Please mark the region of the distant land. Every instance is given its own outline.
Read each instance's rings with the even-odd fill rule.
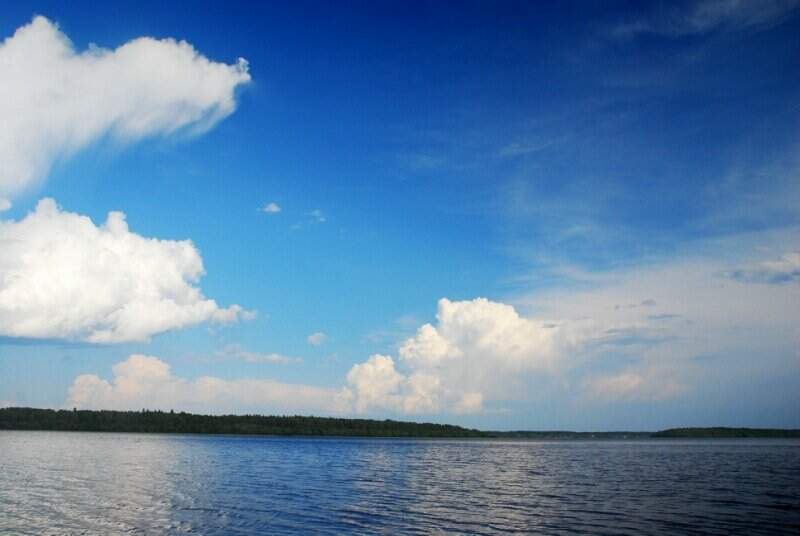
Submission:
[[[408,422],[403,421],[300,416],[225,415],[217,416],[161,411],[57,410],[13,407],[0,409],[0,430],[80,431],[93,432],[221,434],[244,435],[361,437],[545,439],[574,440],[606,439],[733,438],[800,438],[800,429],[733,428],[723,427],[695,428],[676,428],[653,432],[608,431],[604,432],[540,431],[485,431],[444,424]]]

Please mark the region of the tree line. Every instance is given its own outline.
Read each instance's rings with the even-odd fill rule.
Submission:
[[[239,435],[322,436],[432,438],[487,438],[541,440],[604,440],[704,438],[800,438],[800,430],[778,429],[711,427],[707,428],[677,428],[653,432],[634,432],[620,431],[598,432],[546,431],[484,431],[445,424],[408,422],[404,421],[303,416],[224,415],[215,416],[166,411],[58,410],[13,407],[0,409],[0,430],[90,431],[95,432],[226,434]]]
[[[183,412],[143,410],[139,411],[83,410],[60,410],[25,408],[0,408],[0,430],[36,430],[153,433],[188,433],[213,434],[338,436],[391,437],[487,437],[486,432],[445,424],[405,422],[392,420],[353,419],[305,416],[223,415],[217,416],[193,414]]]

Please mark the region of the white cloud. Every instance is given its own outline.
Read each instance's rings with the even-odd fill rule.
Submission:
[[[707,384],[755,374],[776,374],[799,365],[800,286],[758,285],[718,276],[728,261],[701,257],[593,276],[589,285],[541,291],[517,306],[537,313],[535,317],[521,315],[514,306],[481,298],[465,301],[439,300],[436,322],[422,325],[398,347],[398,357],[376,354],[350,368],[344,389],[310,390],[311,402],[294,401],[303,408],[362,413],[434,414],[439,413],[476,413],[501,409],[505,402],[535,403],[555,397],[592,405],[620,402],[653,403],[704,392]],[[147,371],[148,384],[163,386],[124,404],[142,408],[141,400],[166,398],[165,409],[175,399],[159,393],[178,393],[184,407],[221,399],[198,394],[206,384],[225,394],[221,402],[235,408],[254,407],[245,405],[233,394],[253,384],[200,379],[191,382],[175,379],[158,362],[135,367]],[[90,375],[76,379],[71,400],[83,401],[88,393],[107,404],[118,404],[135,374],[121,366],[113,383]],[[297,390],[279,388],[289,398],[307,393],[296,385]],[[769,258],[763,242],[759,250],[763,258]],[[792,245],[785,236],[777,242]]]
[[[322,210],[318,209],[314,209],[308,214],[311,219],[313,223],[324,223],[328,220]]]
[[[273,202],[269,202],[264,205],[260,210],[265,213],[270,214],[275,214],[280,213],[282,209],[277,203]]]
[[[19,221],[0,220],[0,335],[14,337],[67,339],[103,343],[147,340],[152,335],[209,321],[223,323],[252,318],[253,314],[236,305],[221,309],[214,300],[205,298],[196,284],[204,273],[200,254],[191,242],[146,238],[130,231],[123,212],[110,212],[105,223],[98,227],[87,217],[61,210],[52,199],[42,199],[35,210]]]
[[[291,357],[276,353],[262,353],[247,351],[237,344],[232,344],[226,346],[217,352],[217,356],[224,359],[232,359],[241,360],[250,363],[292,364],[302,362],[301,358]]]
[[[436,326],[427,323],[418,329],[416,335],[406,340],[399,349],[400,362],[409,373],[405,374],[396,371],[394,362],[389,356],[373,356],[367,362],[354,366],[347,377],[357,412],[389,408],[407,413],[434,413],[440,411],[465,413],[481,411],[484,399],[509,400],[523,395],[513,380],[523,374],[550,374],[555,372],[564,351],[575,345],[578,335],[540,320],[521,317],[512,306],[479,298],[474,300],[455,302],[445,299],[439,300]]]
[[[348,384],[353,388],[355,396],[354,408],[359,412],[376,409],[395,410],[400,403],[399,387],[405,378],[395,370],[394,361],[390,356],[376,354],[368,358],[366,362],[354,365],[347,375]]]
[[[167,410],[171,409],[203,413],[290,413],[301,412],[334,413],[340,409],[340,394],[334,390],[305,385],[283,383],[269,379],[245,379],[229,380],[206,376],[190,380],[173,375],[168,364],[156,357],[136,354],[113,367],[114,378],[109,382],[93,374],[85,374],[77,377],[70,388],[65,408],[135,410],[143,408]]]
[[[213,62],[202,56],[187,42],[168,39],[158,40],[147,37],[135,39],[113,50],[92,47],[78,54],[67,37],[48,19],[38,16],[0,44],[0,145],[0,201],[12,197],[46,175],[53,162],[70,155],[106,135],[124,143],[150,136],[171,134],[181,130],[204,132],[236,109],[234,89],[250,80],[246,60],[240,59],[234,66]]]
[[[408,339],[399,350],[401,358],[416,369],[424,369],[440,366],[451,360],[482,362],[488,360],[511,369],[550,368],[555,357],[558,329],[545,327],[545,322],[521,317],[512,306],[479,298],[469,301],[453,302],[447,299],[439,300],[437,316],[438,326],[426,324],[419,328],[415,337]]]
[[[756,373],[773,374],[799,364],[800,326],[800,285],[755,285],[741,278],[720,277],[732,261],[707,257],[694,257],[657,265],[611,272],[592,282],[590,288],[541,291],[521,302],[541,314],[560,319],[564,325],[584,325],[588,329],[584,345],[569,358],[582,375],[580,381],[594,397],[609,400],[661,400],[679,396],[693,389],[703,389],[704,381],[718,382],[723,374],[731,384],[735,378],[751,377]],[[767,265],[781,273],[789,264],[783,261],[763,261],[751,263],[761,270]],[[767,236],[759,236],[760,247],[767,247]],[[618,305],[646,303],[651,305],[631,307]],[[777,242],[792,241],[784,234]]]
[[[320,346],[326,341],[327,337],[324,333],[320,332],[316,332],[311,334],[307,337],[307,341],[309,345],[316,346]]]
[[[522,316],[513,306],[483,299],[455,302],[443,298],[439,303],[436,323],[423,325],[399,347],[399,361],[387,356],[375,356],[352,368],[348,377],[347,395],[357,412],[391,411],[404,413],[481,412],[485,404],[496,406],[506,401],[531,402],[537,399],[537,389],[589,403],[623,401],[656,402],[680,397],[703,388],[704,382],[719,382],[720,374],[732,379],[753,376],[755,368],[761,374],[773,375],[800,365],[800,307],[800,285],[754,285],[750,282],[793,281],[798,255],[792,252],[778,259],[750,262],[755,271],[747,277],[719,277],[731,259],[697,257],[601,274],[568,288],[544,290],[517,302],[519,307],[535,312],[536,317]],[[765,258],[768,242],[763,235],[756,250]],[[795,240],[784,235],[773,239],[784,246]]]
[[[800,312],[795,306],[800,295],[800,289],[795,286],[754,285],[718,275],[726,273],[727,260],[699,257],[678,260],[663,264],[609,272],[594,282],[590,288],[542,291],[525,299],[521,302],[545,315],[560,318],[565,322],[574,322],[580,319],[591,319],[598,331],[628,328],[663,327],[664,320],[679,320],[670,329],[673,334],[683,337],[707,338],[718,332],[735,328],[739,330],[773,330],[786,331],[798,321]],[[621,304],[652,304],[645,307],[626,307]]]

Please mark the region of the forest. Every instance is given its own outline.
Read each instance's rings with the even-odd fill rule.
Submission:
[[[542,431],[484,431],[445,424],[408,422],[388,419],[384,420],[303,416],[222,415],[217,416],[193,414],[182,412],[150,410],[131,411],[91,410],[59,410],[11,407],[0,409],[0,430],[32,430],[141,433],[231,434],[240,435],[385,437],[408,438],[484,438],[530,440],[595,440],[736,438],[800,438],[800,429],[731,428],[721,427],[699,428],[676,428],[653,432],[608,431],[604,432]]]
[[[452,425],[406,422],[390,420],[355,419],[303,416],[228,415],[215,416],[169,411],[56,410],[27,408],[0,408],[0,430],[35,430],[152,433],[183,433],[261,435],[328,436],[397,437],[487,437],[487,433]]]

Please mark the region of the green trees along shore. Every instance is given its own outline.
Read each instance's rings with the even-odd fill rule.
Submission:
[[[653,432],[627,432],[623,431],[601,432],[539,431],[483,431],[453,425],[384,420],[296,416],[228,415],[217,416],[192,414],[181,412],[147,411],[119,411],[61,410],[26,408],[0,408],[0,430],[28,430],[155,433],[229,434],[246,435],[383,437],[412,438],[495,438],[518,439],[645,439],[672,438],[800,438],[800,430],[739,428],[679,428]]]

